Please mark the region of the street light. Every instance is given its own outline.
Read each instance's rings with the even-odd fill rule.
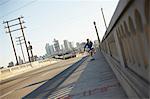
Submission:
[[[107,27],[104,14],[103,12],[103,8],[101,8],[101,10],[104,22],[106,29],[107,32]]]
[[[100,47],[100,40],[98,32],[96,25],[96,24],[95,20],[93,23],[95,27],[96,32],[99,44],[99,49]]]

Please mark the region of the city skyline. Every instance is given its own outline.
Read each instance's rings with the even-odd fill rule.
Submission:
[[[77,46],[76,45],[74,45],[74,43],[79,43],[79,42],[72,42],[73,41],[63,40],[63,44],[61,44],[59,43],[59,40],[56,39],[54,39],[53,44],[49,43],[48,42],[45,44],[45,52],[47,53],[45,54],[46,56],[50,56],[55,54],[57,54],[57,50],[55,49],[55,45],[57,45],[57,44],[59,45],[60,49],[59,49],[60,52],[65,53],[65,52],[72,51],[74,48],[77,48]],[[56,41],[58,41],[56,42]],[[56,44],[56,43],[58,43]],[[55,41],[55,42],[54,42]],[[80,42],[81,43],[81,42]],[[58,52],[59,53],[59,52]]]
[[[65,0],[61,1],[45,0],[15,0],[11,0],[4,5],[0,5],[0,11],[2,12],[0,15],[0,24],[4,21],[19,17],[21,15],[23,15],[27,29],[25,29],[25,33],[27,40],[31,41],[31,42],[33,46],[33,51],[34,55],[38,55],[39,56],[44,54],[45,52],[45,44],[48,42],[52,43],[52,39],[55,38],[59,40],[61,45],[62,44],[64,39],[75,42],[82,42],[86,40],[86,38],[90,38],[92,40],[98,39],[96,37],[95,30],[93,25],[93,21],[96,21],[100,37],[101,39],[105,32],[105,28],[100,10],[101,6],[102,7],[104,8],[104,12],[106,19],[107,24],[108,26],[109,22],[119,0],[98,0],[90,1],[92,0],[79,1],[81,0],[73,1],[75,0],[69,1]],[[11,61],[15,61],[14,55],[12,47],[9,36],[5,33],[4,26],[2,23],[0,26],[0,47],[1,45],[0,53],[1,57],[0,58],[0,66],[5,66]],[[21,56],[21,52],[19,47],[15,45],[16,49],[18,53],[18,56]],[[13,33],[13,37],[20,36],[20,33]],[[25,55],[26,57],[27,59],[27,55]],[[20,9],[17,8],[22,8]]]

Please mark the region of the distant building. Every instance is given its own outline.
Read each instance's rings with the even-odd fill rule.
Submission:
[[[46,53],[46,55],[49,56],[51,55],[50,48],[49,42],[48,44],[47,42],[45,47]]]
[[[64,40],[64,47],[66,51],[70,50],[69,41],[68,40]]]
[[[76,44],[76,48],[79,52],[80,50],[80,43],[78,41]]]
[[[8,67],[10,67],[14,66],[14,63],[12,61],[8,63]]]
[[[69,42],[69,46],[72,51],[73,47],[74,49],[73,42]]]
[[[36,55],[34,55],[34,60],[37,61],[38,60],[38,56]]]
[[[54,54],[54,49],[53,45],[49,45],[49,43],[46,43],[45,49],[46,51],[46,56],[50,56]]]
[[[76,47],[79,47],[80,45],[80,43],[78,41],[76,44]]]
[[[61,50],[65,50],[65,49],[63,45],[63,43],[61,46]]]
[[[61,49],[60,53],[64,53],[65,51],[65,49],[62,43],[61,48]]]
[[[83,41],[80,45],[80,49],[79,47],[80,51],[82,51],[84,50],[84,47],[86,43],[84,42]]]
[[[53,44],[52,46],[51,44],[49,47],[51,55],[53,55],[55,53],[54,48]]]
[[[80,47],[80,43],[78,41],[76,44],[77,49],[78,48]]]
[[[54,47],[56,52],[59,53],[60,49],[59,41],[55,39],[54,40]]]
[[[23,64],[23,61],[19,55],[19,64]]]

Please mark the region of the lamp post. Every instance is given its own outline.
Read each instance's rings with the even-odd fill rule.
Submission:
[[[96,32],[99,44],[99,49],[100,47],[100,40],[98,32],[96,25],[96,24],[95,20],[93,23],[95,27]]]
[[[101,10],[104,22],[106,29],[107,31],[107,27],[105,17],[103,12],[103,8],[101,8]]]

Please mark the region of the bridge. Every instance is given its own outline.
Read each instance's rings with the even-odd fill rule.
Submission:
[[[20,81],[28,85],[19,85],[18,84],[19,88],[12,90],[7,93],[3,92],[0,97],[6,99],[13,97],[18,98],[16,94],[11,95],[10,93],[12,93],[16,91],[20,92],[21,96],[19,98],[27,99],[37,98],[42,99],[150,99],[150,0],[120,0],[117,7],[115,12],[108,27],[97,51],[94,56],[95,60],[91,61],[89,56],[84,56],[76,58],[71,59],[72,62],[67,61],[67,60],[59,62],[58,63],[60,67],[64,67],[57,71],[55,75],[51,76],[47,74],[51,73],[45,71],[51,68],[46,66],[41,70],[33,70],[37,73],[30,72],[23,78],[17,79],[17,77],[13,79],[9,79],[10,83],[6,84],[7,80],[0,84],[5,84],[4,88],[0,89],[1,90],[7,91],[6,86],[13,84]],[[31,84],[27,84],[29,80],[36,80],[35,77],[39,77],[38,80]],[[24,94],[21,94],[26,91],[27,87],[29,91]],[[22,81],[27,79],[26,83]],[[53,67],[58,68],[57,66]]]

